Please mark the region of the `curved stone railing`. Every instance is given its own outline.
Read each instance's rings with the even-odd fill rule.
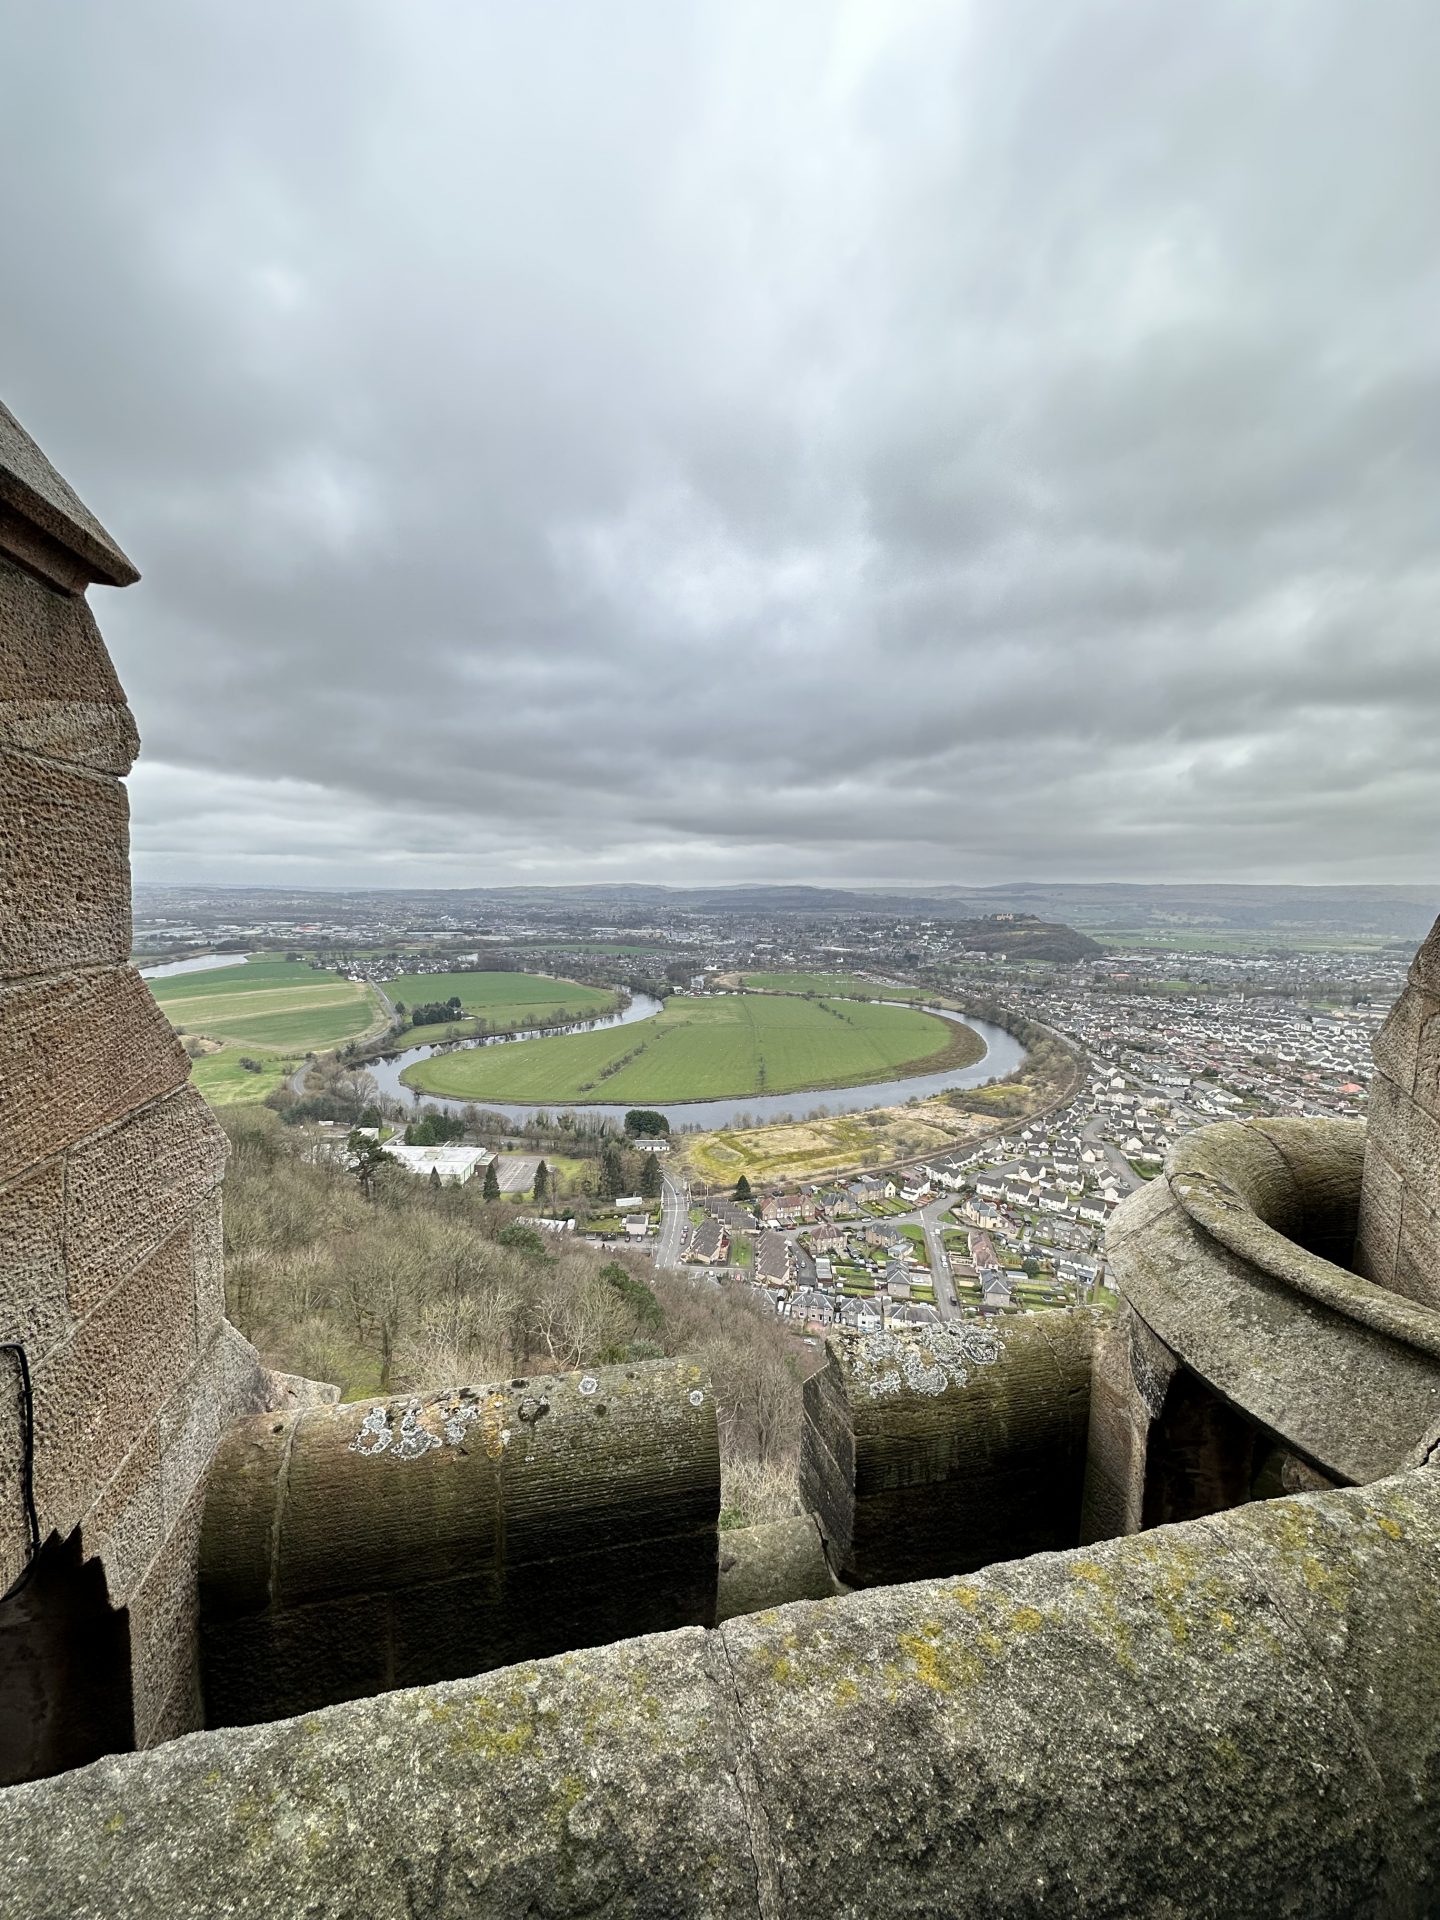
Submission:
[[[1432,1792],[1440,1764],[1440,1552],[1440,1472],[1423,1468],[1378,1485],[1261,1504],[1095,1547],[751,1616],[707,1633],[694,1627],[446,1684],[357,1701],[297,1720],[190,1736],[149,1754],[119,1757],[0,1796],[0,1917],[91,1920],[216,1913],[280,1920],[460,1920],[460,1916],[620,1914],[671,1920],[891,1914],[973,1916],[1219,1914],[1230,1920],[1393,1920],[1433,1913],[1440,1846]]]
[[[1150,1334],[1225,1401],[1336,1482],[1371,1481],[1425,1457],[1440,1431],[1440,1313],[1364,1279],[1344,1265],[1353,1246],[1364,1162],[1365,1130],[1360,1123],[1317,1120],[1265,1120],[1209,1126],[1175,1145],[1161,1177],[1125,1202],[1106,1236],[1112,1269],[1122,1298]]]
[[[1358,1121],[1278,1119],[1264,1122],[1222,1123],[1181,1139],[1170,1152],[1165,1171],[1172,1193],[1192,1219],[1214,1239],[1265,1274],[1379,1332],[1440,1359],[1440,1313],[1355,1274],[1346,1264],[1354,1241],[1364,1167],[1366,1125]]]

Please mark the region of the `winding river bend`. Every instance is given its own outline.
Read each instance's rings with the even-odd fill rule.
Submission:
[[[761,1124],[788,1116],[797,1120],[825,1113],[857,1112],[957,1089],[982,1085],[1014,1073],[1025,1059],[1025,1049],[1016,1038],[998,1026],[946,1009],[927,1007],[923,1010],[966,1024],[979,1035],[987,1051],[968,1067],[855,1086],[738,1098],[654,1104],[653,1109],[664,1114],[673,1129],[696,1126],[708,1130],[733,1126],[741,1116]],[[404,1083],[403,1070],[442,1049],[421,1045],[385,1059],[366,1063],[384,1094],[413,1108],[424,1105],[459,1114],[470,1105],[520,1122],[540,1113],[565,1111],[596,1118],[615,1118],[636,1101],[587,1104],[564,1102],[513,1104],[488,1099],[460,1100],[429,1094]],[[624,1010],[611,1017],[544,1030],[549,1035],[592,1031],[651,1019],[662,1010],[663,1001],[638,993]],[[464,1045],[504,1045],[539,1035],[534,1031],[488,1036]]]

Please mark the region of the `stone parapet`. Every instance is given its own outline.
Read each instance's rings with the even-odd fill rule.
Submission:
[[[1072,1545],[1078,1537],[1095,1324],[1087,1312],[1055,1312],[981,1325],[976,1323],[831,1337],[826,1365],[806,1382],[800,1476],[802,1499],[819,1520],[835,1570],[846,1584],[868,1586],[966,1570],[1012,1555]]]
[[[1432,1798],[1440,1762],[1440,1667],[1415,1651],[1440,1644],[1440,1476],[1427,1468],[1370,1487],[1255,1505],[1208,1520],[959,1577],[782,1608],[705,1632],[689,1629],[346,1705],[294,1721],[200,1735],[0,1795],[0,1916],[92,1920],[217,1912],[276,1920],[455,1920],[471,1915],[623,1913],[663,1920],[938,1914],[1008,1920],[1044,1913],[1215,1914],[1230,1920],[1400,1920],[1433,1912],[1440,1845]]]
[[[701,1370],[687,1361],[660,1360],[354,1405],[318,1405],[252,1419],[226,1435],[209,1475],[200,1566],[206,1712],[211,1724],[262,1720],[367,1692],[468,1673],[647,1630],[715,1621],[720,1474],[715,1394]]]

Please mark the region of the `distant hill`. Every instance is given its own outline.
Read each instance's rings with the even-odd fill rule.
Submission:
[[[332,889],[137,885],[136,904],[147,916],[265,918],[310,914],[318,921],[402,908],[418,916],[455,919],[502,913],[638,928],[675,913],[711,920],[802,915],[820,918],[985,920],[1003,912],[1066,929],[1242,933],[1284,935],[1368,935],[1413,944],[1426,934],[1440,909],[1440,887],[1025,883],[982,887],[851,888],[778,885],[685,888],[642,885],[444,889]]]
[[[956,930],[963,946],[968,950],[987,953],[1003,953],[1009,958],[1068,963],[1103,955],[1106,950],[1101,944],[1073,927],[1060,923],[1043,921],[1030,915],[1003,915],[960,921]]]

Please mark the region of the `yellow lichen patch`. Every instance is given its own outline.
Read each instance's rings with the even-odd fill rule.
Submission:
[[[1376,1515],[1376,1523],[1380,1531],[1392,1540],[1401,1540],[1404,1536],[1404,1532],[1401,1526],[1387,1515]]]
[[[954,1600],[969,1611],[973,1611],[978,1604],[979,1596],[977,1590],[969,1585],[962,1584],[945,1590],[946,1597]]]
[[[847,1675],[837,1683],[833,1693],[837,1704],[844,1706],[852,1705],[859,1695],[859,1689],[856,1681]]]
[[[1022,1606],[1015,1609],[1012,1615],[1010,1624],[1017,1630],[1024,1633],[1031,1633],[1040,1630],[1045,1623],[1045,1616],[1033,1607]]]
[[[426,1709],[432,1718],[446,1727],[451,1751],[495,1758],[517,1754],[533,1743],[535,1731],[526,1697],[517,1688],[506,1704],[511,1711],[503,1711],[499,1703],[483,1695],[467,1699],[430,1703]]]
[[[124,1812],[117,1812],[104,1823],[104,1830],[107,1835],[115,1835],[122,1831],[126,1824]]]

